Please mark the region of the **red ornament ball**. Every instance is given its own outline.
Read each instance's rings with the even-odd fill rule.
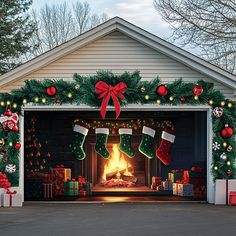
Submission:
[[[56,99],[55,103],[59,105],[61,105],[61,100],[60,99]]]
[[[16,149],[20,149],[21,148],[21,144],[18,142],[16,142],[15,147]]]
[[[226,123],[225,127],[222,128],[220,132],[222,138],[228,139],[229,138],[233,135],[233,128],[228,126]]]
[[[139,126],[135,125],[133,126],[134,130],[137,130],[139,128],[137,127]]]
[[[193,87],[192,90],[194,95],[199,96],[201,95],[203,91],[203,87],[199,85],[197,85]]]
[[[162,96],[166,96],[168,92],[168,90],[166,86],[165,85],[162,85],[158,86],[156,91],[158,95]]]
[[[6,157],[4,157],[3,160],[3,162],[6,162],[4,163],[8,162],[8,158]]]
[[[226,176],[231,176],[232,174],[231,170],[228,169],[226,174],[228,175]]]
[[[46,93],[48,96],[52,96],[56,95],[57,91],[56,87],[54,86],[50,86],[46,88]]]
[[[1,151],[2,154],[6,154],[7,150],[6,148],[2,148]]]
[[[181,102],[185,102],[186,100],[186,98],[184,97],[180,97],[179,100]]]

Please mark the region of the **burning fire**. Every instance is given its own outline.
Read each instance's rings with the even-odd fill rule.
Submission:
[[[114,144],[113,143],[111,156],[107,163],[104,165],[104,169],[103,173],[102,178],[103,181],[107,181],[107,177],[109,176],[114,178],[117,179],[122,180],[122,176],[133,176],[133,169],[131,164],[125,160],[124,155],[121,153],[120,152],[118,148],[118,144]]]

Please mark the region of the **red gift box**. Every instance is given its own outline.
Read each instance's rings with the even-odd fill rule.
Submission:
[[[55,168],[51,168],[51,172],[53,184],[53,196],[59,196],[64,195],[64,182],[71,179],[71,169],[67,168],[65,168],[62,166],[56,166]]]
[[[229,200],[230,206],[235,206],[236,204],[236,192],[230,192],[230,196]]]
[[[1,171],[0,173],[0,188],[3,188],[8,189],[11,185],[11,184],[8,180],[6,174],[3,174]]]

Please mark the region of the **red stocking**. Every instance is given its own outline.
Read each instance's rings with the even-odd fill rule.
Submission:
[[[174,144],[175,137],[174,133],[175,134],[174,130],[166,128],[165,131],[162,132],[162,137],[161,135],[162,140],[160,145],[156,151],[156,156],[164,163],[162,164],[169,165],[171,162],[170,149],[172,145],[173,142]]]

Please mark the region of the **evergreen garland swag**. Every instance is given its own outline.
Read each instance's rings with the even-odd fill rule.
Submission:
[[[97,96],[95,92],[95,86],[97,82],[103,81],[112,86],[116,86],[119,82],[123,82],[127,85],[127,89],[124,95],[126,99],[119,99],[121,107],[131,104],[159,104],[164,105],[168,104],[175,105],[181,104],[186,105],[210,105],[213,111],[217,108],[221,107],[224,113],[217,113],[213,112],[212,117],[213,127],[213,148],[212,152],[213,156],[212,171],[214,179],[220,179],[233,178],[235,174],[234,162],[235,154],[235,138],[236,116],[235,103],[226,99],[222,93],[214,88],[212,83],[205,82],[201,80],[197,84],[193,83],[186,83],[179,79],[171,83],[165,85],[168,93],[165,95],[159,95],[157,92],[157,87],[162,84],[160,79],[157,77],[150,81],[141,81],[141,77],[138,71],[131,73],[125,72],[119,76],[107,71],[102,71],[93,76],[88,77],[75,74],[73,81],[57,80],[46,80],[41,81],[33,80],[28,80],[22,88],[10,92],[12,93],[0,93],[0,114],[3,114],[7,105],[11,106],[13,112],[21,113],[21,107],[28,103],[35,105],[52,105],[59,106],[62,104],[85,104],[94,107],[100,107],[102,102]],[[19,159],[18,161],[19,150],[15,148],[15,144],[19,141],[19,133],[4,130],[0,124],[0,139],[4,139],[4,144],[0,148],[0,172],[6,173],[10,182],[12,183],[12,186],[18,186],[19,176]],[[233,135],[229,137],[222,136],[222,131],[227,123],[234,130]],[[6,168],[7,163],[16,165],[16,171],[13,173],[7,173]],[[202,88],[201,93],[196,95],[193,89],[197,85]],[[113,105],[111,98],[108,105]],[[48,88],[52,92],[48,93]]]

